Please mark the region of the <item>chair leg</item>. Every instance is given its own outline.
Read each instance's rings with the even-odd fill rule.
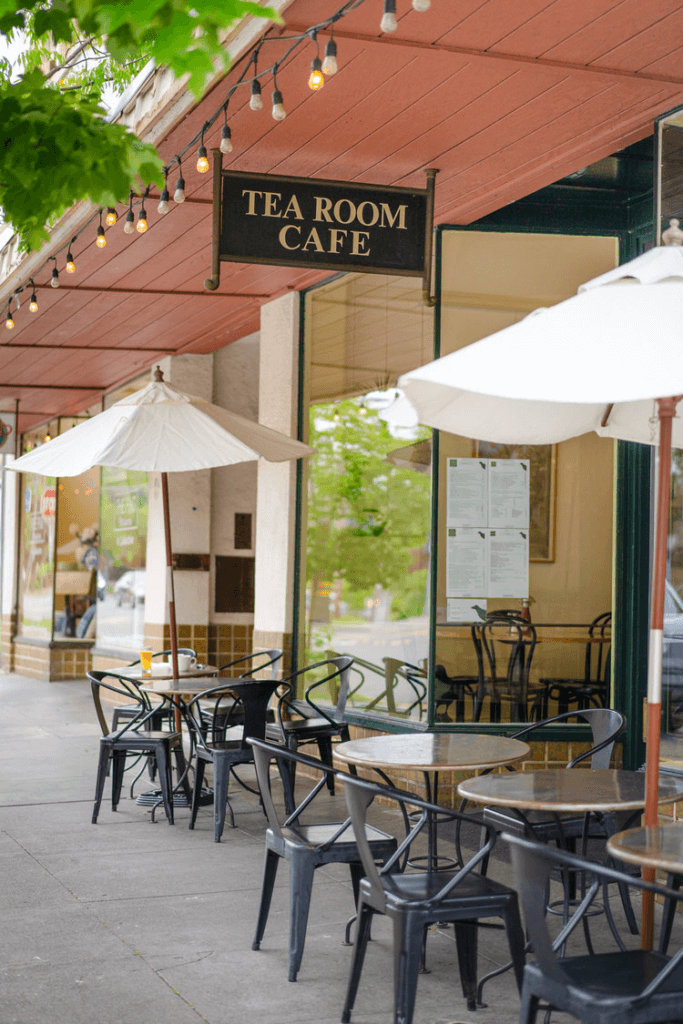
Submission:
[[[317,741],[320,760],[329,767],[333,767],[332,752],[332,744],[331,737],[320,736]],[[328,774],[326,780],[326,785],[331,795],[335,794],[335,778],[333,774]]]
[[[312,890],[314,874],[314,864],[310,855],[303,857],[294,857],[290,863],[290,921],[289,944],[289,982],[295,982],[302,961]]]
[[[539,998],[532,993],[525,984],[522,990],[521,1001],[520,1024],[535,1024],[539,1003]]]
[[[214,794],[213,794],[215,841],[219,843],[224,829],[226,813],[228,806],[228,795],[230,768],[229,762],[223,758],[216,758],[213,763],[214,775]],[[231,823],[234,828],[234,816],[230,807]]]
[[[116,811],[120,797],[122,789],[126,755],[125,750],[114,750],[112,757],[112,811]]]
[[[252,945],[252,950],[258,950],[265,931],[280,858],[274,851],[267,849],[266,853],[261,898],[255,935]]]
[[[188,777],[188,767],[186,762],[181,740],[179,740],[173,750],[179,782],[182,786],[184,794],[189,804],[193,795],[190,788]]]
[[[159,776],[159,781],[163,804],[169,825],[174,825],[173,788],[170,759],[170,746],[167,740],[155,745],[155,758],[157,765]]]
[[[192,799],[191,814],[189,825],[190,830],[194,829],[200,803],[200,799],[205,770],[205,762],[201,757],[197,756],[195,763],[195,781]]]
[[[523,982],[523,976],[525,960],[525,936],[517,903],[516,901],[509,906],[504,914],[505,927],[518,989],[521,993]]]
[[[354,906],[358,906],[360,887],[360,882],[364,875],[363,867],[360,861],[359,861],[349,863],[354,900]]]
[[[349,1024],[358,989],[369,936],[373,910],[366,904],[359,902],[350,975],[341,1020],[343,1024]]]
[[[100,743],[100,749],[96,785],[96,791],[92,817],[92,823],[96,824],[102,799],[110,761],[110,748],[104,743]]]
[[[418,979],[423,953],[424,928],[412,928],[406,915],[398,914],[394,919],[394,971],[395,1017],[396,1024],[412,1024]]]
[[[674,921],[676,906],[676,902],[672,899],[666,899],[664,903],[660,935],[659,952],[663,954],[667,953],[668,946]],[[673,890],[679,890],[683,881],[683,876],[676,874],[668,874],[667,879],[667,887]]]
[[[454,923],[458,962],[463,993],[467,1003],[467,1007],[470,1012],[476,1010],[478,935],[477,921],[458,921]]]

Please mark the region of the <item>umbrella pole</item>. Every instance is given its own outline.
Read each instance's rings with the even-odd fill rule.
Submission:
[[[647,704],[647,738],[644,824],[647,829],[658,825],[658,797],[661,721],[663,632],[668,538],[671,473],[671,446],[672,422],[680,396],[658,399],[660,433],[656,518],[652,582]],[[641,930],[641,947],[646,950],[653,947],[654,895],[643,891]],[[645,881],[654,882],[655,872],[653,868],[643,868],[642,875]]]
[[[176,624],[174,583],[169,502],[167,473],[162,472],[161,477],[164,526],[169,589],[169,622],[171,646],[173,678],[179,679],[177,628]],[[181,722],[180,707],[175,705],[175,725],[176,731],[181,732]]]

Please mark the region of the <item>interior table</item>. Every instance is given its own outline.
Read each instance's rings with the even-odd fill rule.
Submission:
[[[531,753],[530,747],[524,742],[510,738],[483,734],[447,733],[409,733],[405,734],[388,734],[344,742],[334,747],[334,757],[343,763],[374,770],[391,786],[391,781],[385,773],[385,769],[420,770],[424,776],[427,800],[435,804],[438,799],[438,777],[440,771],[472,771],[512,765],[528,759]],[[453,858],[438,858],[436,851],[436,820],[431,820],[428,832],[428,863],[433,867],[443,860],[447,867],[452,865]]]

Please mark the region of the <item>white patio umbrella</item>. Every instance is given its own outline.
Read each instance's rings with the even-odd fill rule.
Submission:
[[[676,407],[683,394],[683,248],[664,245],[582,285],[577,296],[536,313],[499,332],[402,376],[398,382],[423,424],[468,437],[504,443],[535,444],[555,443],[591,431],[603,436],[660,446],[649,656],[645,826],[656,826],[661,722],[661,665],[672,438],[674,446],[683,447],[683,420],[676,418]],[[643,942],[652,945],[652,902],[643,896]]]
[[[200,398],[183,393],[164,381],[162,371],[157,366],[150,384],[46,444],[22,456],[7,467],[20,472],[62,477],[79,475],[95,465],[161,473],[167,563],[169,574],[169,611],[173,675],[178,676],[177,635],[167,474],[229,465],[262,458],[272,462],[286,461],[311,455],[314,449],[265,426],[249,420]]]

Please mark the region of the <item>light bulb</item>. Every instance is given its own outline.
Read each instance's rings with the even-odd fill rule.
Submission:
[[[251,88],[250,108],[254,111],[258,111],[262,109],[263,105],[261,93],[261,87],[259,81],[255,79],[252,83]]]
[[[51,441],[52,439],[51,435],[48,432],[45,436],[44,441],[46,443]]]
[[[157,207],[157,212],[162,215],[169,213],[169,200],[170,198],[168,189],[165,187],[162,192],[160,197],[160,201]]]
[[[359,413],[361,416],[365,416],[367,414],[367,410],[365,406],[363,404],[360,408]]]
[[[37,298],[35,292],[31,296],[29,307],[29,309],[32,313],[38,311],[38,305]]]
[[[431,4],[431,0],[412,0],[412,5],[415,11],[420,12],[425,12],[430,8]]]
[[[100,248],[104,248],[107,244],[107,240],[105,234],[104,228],[100,225],[97,230],[96,245]]]
[[[272,117],[277,121],[283,121],[286,117],[286,111],[284,107],[282,94],[280,90],[277,89],[272,92]]]
[[[126,234],[133,234],[135,229],[134,224],[135,216],[132,210],[133,209],[129,209],[126,218],[123,229]]]
[[[397,23],[395,15],[396,11],[396,4],[395,0],[385,0],[384,5],[384,13],[380,23],[380,30],[385,33],[390,33],[396,31],[397,27]]]
[[[10,330],[14,328],[15,325],[10,312],[8,310],[6,321],[6,328]]]
[[[308,81],[308,85],[313,91],[317,91],[323,87],[325,83],[324,76],[322,70],[322,66],[320,58],[317,55],[313,60],[311,66],[311,70]]]
[[[223,126],[221,136],[220,149],[223,154],[230,154],[233,150],[233,146],[231,140],[231,132],[229,127],[227,124]]]
[[[70,251],[67,254],[66,264],[65,268],[67,273],[72,274],[76,272],[76,267],[75,262],[72,255]]]
[[[337,59],[337,47],[334,40],[330,39],[326,44],[325,55],[322,65],[322,72],[326,75],[330,76],[336,74],[338,70]]]
[[[209,171],[210,167],[208,159],[206,147],[202,144],[198,149],[197,170],[200,173],[205,173]]]
[[[183,203],[185,200],[185,195],[184,191],[185,187],[185,183],[183,178],[179,177],[176,185],[176,189],[174,193],[173,199],[175,203]]]
[[[143,233],[148,230],[148,226],[146,216],[146,212],[144,206],[143,206],[140,211],[136,228],[139,233]]]
[[[51,285],[54,289],[59,287],[59,273],[56,267],[52,271],[51,281]]]
[[[113,226],[117,223],[118,217],[117,213],[115,209],[111,207],[109,207],[106,214],[105,221],[108,226]]]

